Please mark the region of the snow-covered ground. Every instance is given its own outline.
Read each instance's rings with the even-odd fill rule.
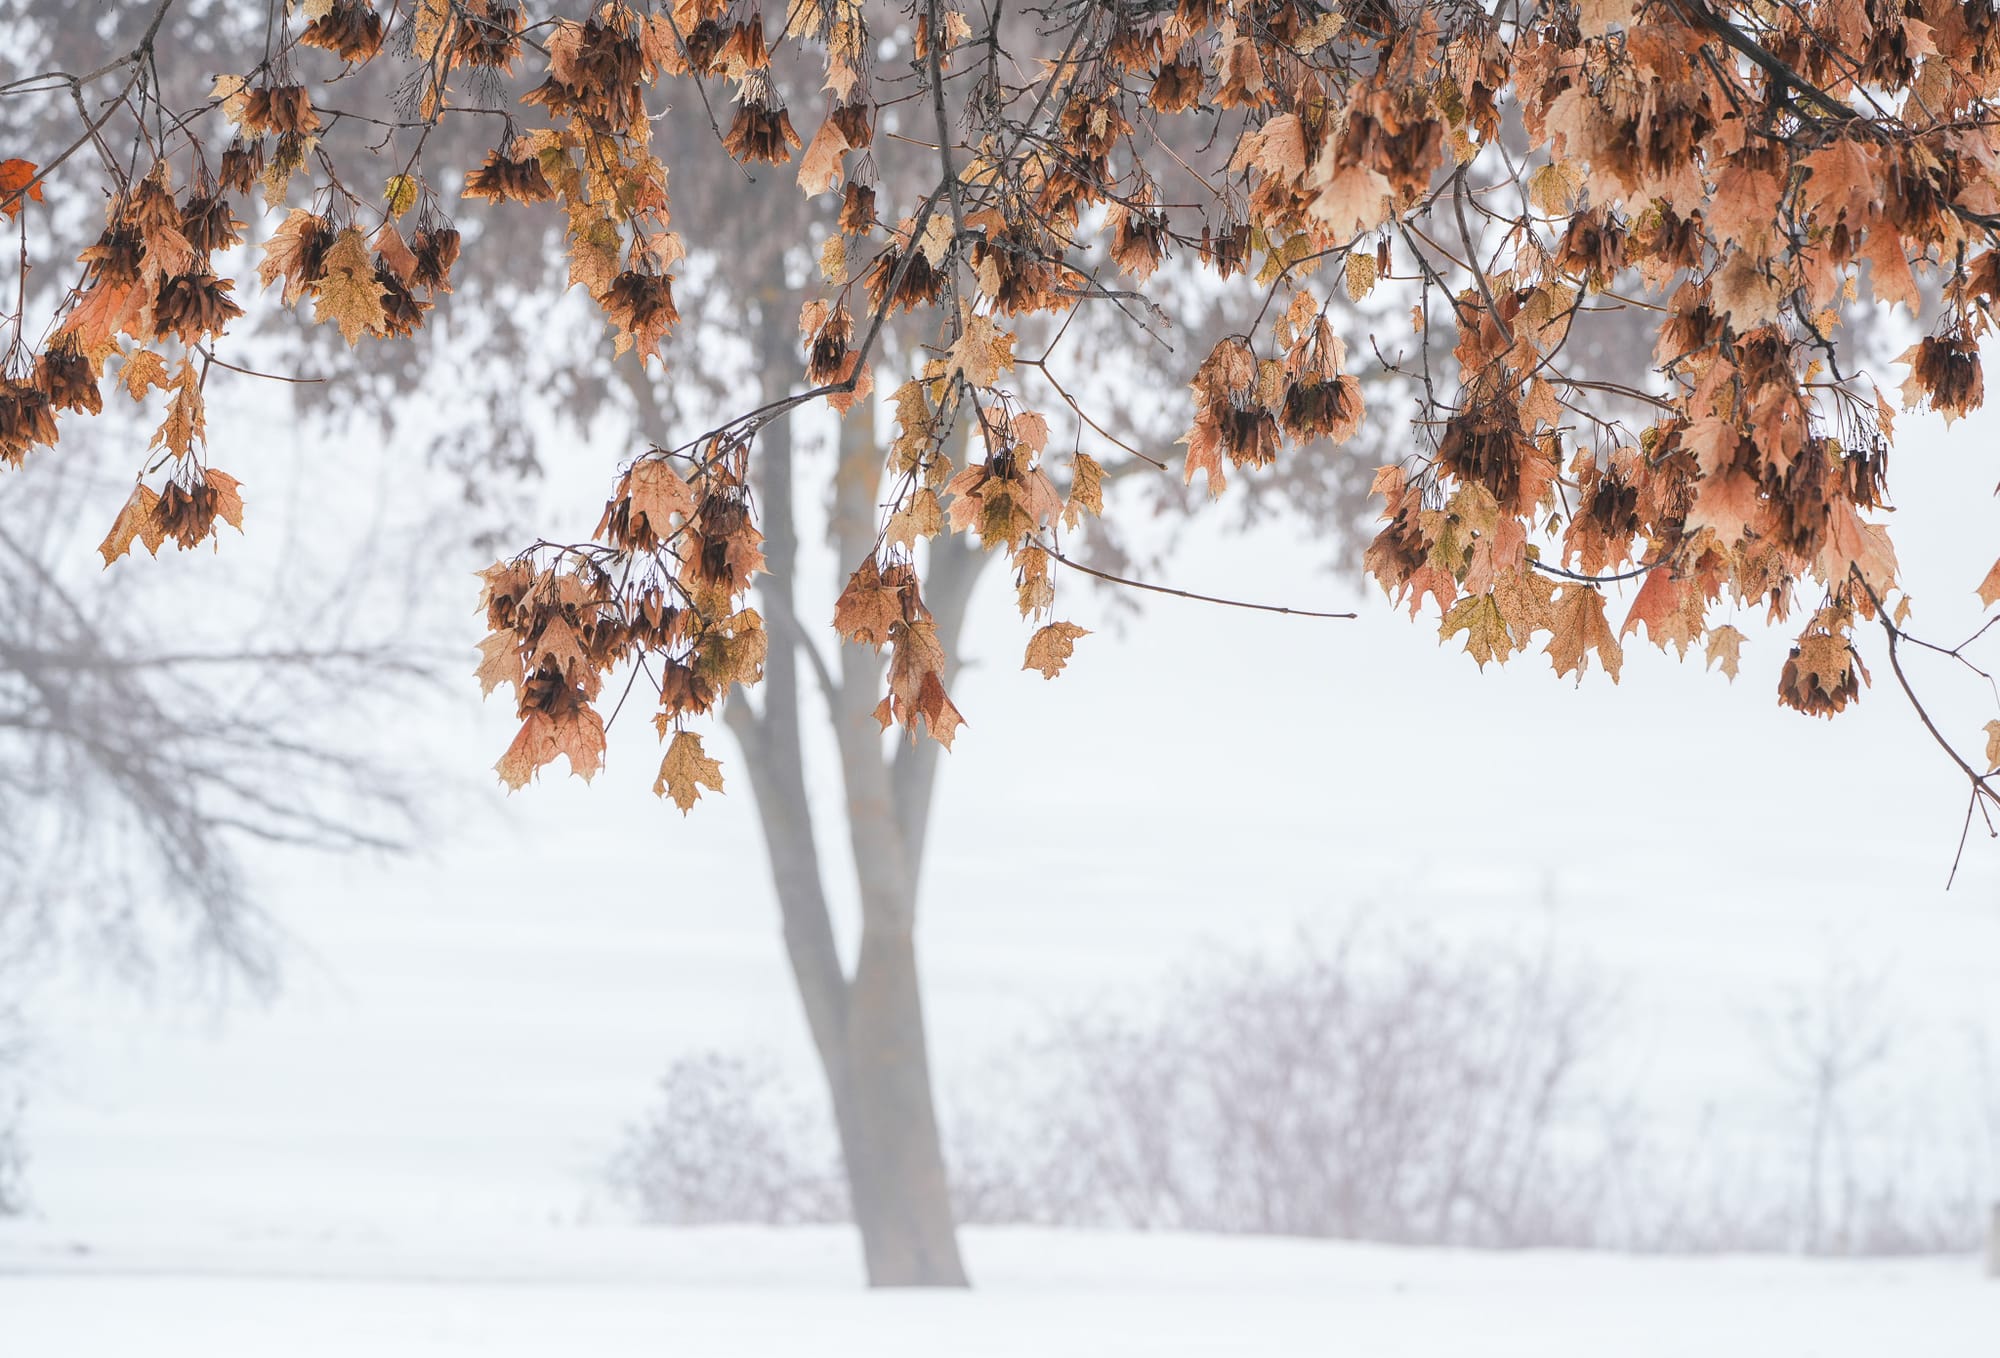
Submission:
[[[835,1230],[557,1228],[447,1240],[364,1233],[295,1238],[73,1240],[41,1227],[0,1226],[0,1350],[15,1358],[274,1358],[525,1358],[529,1355],[879,1358],[1164,1357],[1170,1355],[1570,1358],[1992,1358],[2000,1331],[2000,1290],[1964,1259],[1853,1263],[1756,1258],[1648,1259],[1561,1253],[1494,1254],[1268,1240],[996,1230],[968,1231],[965,1248],[979,1288],[968,1294],[865,1293],[851,1236]]]

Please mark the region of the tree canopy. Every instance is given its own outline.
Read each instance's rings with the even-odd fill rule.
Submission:
[[[949,746],[964,720],[946,688],[948,659],[923,596],[928,541],[965,534],[1012,566],[1030,670],[1057,675],[1087,633],[1058,615],[1058,586],[1115,461],[1170,470],[1214,496],[1313,445],[1353,439],[1371,398],[1410,402],[1408,450],[1374,477],[1384,523],[1365,557],[1373,578],[1483,664],[1538,649],[1561,675],[1619,671],[1632,634],[1737,675],[1743,609],[1800,627],[1774,681],[1787,707],[1833,716],[1870,683],[1854,634],[1879,626],[1898,680],[1910,606],[1883,511],[1897,407],[1964,415],[1984,399],[1979,348],[2000,297],[2000,16],[1991,0],[1430,0],[1056,0],[1032,7],[796,0],[767,15],[755,1],[300,0],[272,8],[257,41],[199,54],[227,64],[204,98],[175,97],[160,0],[133,44],[92,69],[13,80],[0,94],[70,106],[70,141],[0,149],[0,208],[20,237],[11,342],[0,384],[0,460],[18,466],[111,396],[161,415],[127,501],[105,508],[107,567],[135,548],[193,547],[246,520],[234,451],[206,444],[207,403],[258,374],[229,334],[256,289],[352,346],[397,342],[447,317],[460,252],[508,248],[508,214],[560,214],[570,280],[603,314],[606,355],[653,360],[683,321],[673,286],[695,253],[777,226],[796,231],[772,268],[819,281],[798,317],[799,367],[787,393],[699,430],[662,428],[615,473],[596,529],[539,540],[485,572],[481,686],[513,692],[523,725],[497,768],[517,788],[559,757],[587,779],[605,757],[604,726],[644,675],[665,749],[656,789],[685,810],[724,780],[701,735],[712,708],[762,674],[769,642],[749,591],[764,562],[753,471],[761,435],[806,408],[892,425],[876,540],[830,608],[840,636],[890,653],[878,721]],[[1177,312],[1231,289],[1256,301],[1244,326],[1186,357],[1183,450],[1135,446],[1102,416],[1106,338],[1167,345]],[[661,125],[706,132],[777,207],[682,239]],[[102,197],[106,224],[59,288],[29,290],[42,213]],[[1931,731],[1969,781],[1972,806],[1999,802],[2000,714],[1984,734]],[[1883,314],[1902,313],[1914,339],[1884,374],[1859,334]],[[2000,604],[2000,562],[1984,581],[1944,582]]]

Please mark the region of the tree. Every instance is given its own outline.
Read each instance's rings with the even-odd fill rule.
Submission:
[[[0,210],[19,220],[24,273],[35,212],[103,183],[109,223],[29,345],[24,285],[0,413],[0,455],[16,464],[57,437],[59,413],[95,412],[106,372],[166,416],[103,551],[195,545],[244,513],[237,481],[211,464],[201,435],[217,344],[241,315],[238,207],[257,192],[281,219],[261,243],[260,284],[349,345],[412,337],[445,310],[461,252],[505,242],[513,220],[560,212],[569,277],[609,323],[614,358],[655,361],[681,321],[674,285],[692,257],[670,214],[665,126],[770,172],[712,250],[752,257],[771,286],[754,304],[760,354],[776,346],[785,295],[814,274],[793,371],[769,364],[755,401],[667,431],[622,467],[595,532],[539,541],[486,572],[482,685],[514,693],[523,725],[497,767],[514,788],[560,757],[587,779],[605,757],[605,720],[644,673],[665,749],[657,789],[685,811],[724,780],[702,731],[718,707],[748,753],[808,1018],[832,1088],[874,1281],[958,1281],[929,1108],[910,934],[935,756],[964,723],[948,692],[956,630],[975,561],[1004,558],[1029,627],[1024,666],[1054,677],[1086,634],[1054,612],[1086,523],[1102,513],[1108,450],[1164,465],[1096,412],[1119,403],[1072,342],[1088,327],[1107,366],[1222,293],[1256,303],[1192,368],[1182,478],[1219,496],[1234,472],[1256,485],[1304,444],[1345,442],[1364,420],[1364,384],[1414,403],[1415,448],[1375,477],[1385,523],[1365,559],[1374,578],[1483,664],[1538,647],[1560,675],[1619,671],[1630,634],[1738,673],[1737,605],[1804,622],[1776,680],[1787,707],[1831,717],[1869,683],[1855,629],[1879,626],[1901,688],[1909,609],[1882,510],[1894,405],[1858,365],[1854,313],[1906,309],[1930,331],[1902,355],[1904,402],[1960,416],[1983,400],[1979,347],[2000,294],[1999,19],[1990,0],[1913,0],[1894,9],[1818,1],[1566,0],[1491,9],[1478,3],[1060,0],[1030,11],[804,0],[769,20],[754,4],[309,0],[268,21],[203,99],[173,98],[161,0],[133,45],[86,75],[47,74],[6,91],[70,104],[74,137],[0,163]],[[802,666],[835,710],[868,915],[855,977],[842,976],[808,856],[795,749]],[[833,526],[850,577],[832,608],[840,654],[821,656],[794,597],[793,437],[824,410],[844,417]],[[1999,803],[2000,717],[1976,756],[1917,708],[1969,785],[1968,816]],[[1651,318],[1652,354],[1590,342],[1636,310]],[[1360,360],[1354,307],[1392,297],[1408,321],[1374,326]],[[870,397],[880,377],[894,434],[878,458]],[[666,414],[656,383],[626,382],[642,419]],[[462,233],[446,213],[454,194],[487,202]],[[806,100],[825,104],[810,139],[790,116]],[[1608,596],[1629,583],[1630,611],[1614,631]],[[726,696],[762,680],[764,706]]]

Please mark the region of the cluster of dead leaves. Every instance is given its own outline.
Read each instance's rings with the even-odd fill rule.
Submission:
[[[1339,310],[1400,286],[1425,289],[1405,340],[1423,349],[1416,451],[1376,477],[1384,512],[1366,567],[1413,615],[1427,605],[1480,665],[1539,647],[1559,674],[1618,673],[1632,637],[1738,672],[1741,609],[1805,622],[1779,679],[1780,700],[1811,713],[1839,712],[1868,681],[1851,641],[1855,624],[1909,608],[1883,511],[1893,405],[1857,372],[1842,326],[1864,289],[1887,308],[1939,298],[1938,323],[1903,355],[1902,405],[1960,417],[1984,402],[1981,352],[2000,306],[2000,23],[1988,2],[1807,0],[1770,11],[1591,0],[1535,17],[1435,5],[1304,6],[1228,0],[1081,7],[1052,59],[1020,61],[962,11],[937,8],[883,33],[849,0],[797,0],[778,23],[728,0],[586,3],[538,16],[513,0],[304,0],[263,63],[215,82],[208,109],[168,113],[193,178],[177,191],[166,144],[108,195],[108,222],[41,348],[0,373],[0,463],[56,442],[61,415],[98,412],[108,362],[132,398],[167,403],[141,482],[119,514],[104,555],[201,540],[242,513],[234,480],[205,466],[205,377],[214,345],[241,311],[223,256],[242,240],[241,200],[284,208],[303,176],[314,192],[263,240],[258,280],[350,342],[410,336],[447,291],[459,243],[416,148],[364,196],[348,189],[318,71],[399,60],[404,104],[377,120],[413,134],[484,100],[522,65],[524,92],[460,191],[489,210],[561,213],[570,269],[611,326],[613,352],[653,360],[680,321],[673,273],[685,255],[652,139],[667,80],[715,108],[721,146],[744,164],[799,163],[789,178],[807,197],[840,193],[815,252],[826,289],[801,314],[807,396],[867,419],[884,324],[933,325],[904,381],[884,383],[895,415],[879,539],[835,605],[843,638],[890,651],[880,718],[949,743],[961,722],[918,574],[922,542],[955,531],[1007,556],[1030,634],[1024,667],[1055,675],[1086,631],[1052,616],[1062,535],[1103,509],[1103,470],[1082,446],[1051,448],[1047,361],[1015,354],[1018,321],[1104,300],[1148,317],[1155,276],[1179,260],[1264,289],[1272,324],[1214,342],[1193,373],[1183,476],[1214,493],[1308,441],[1352,439],[1366,412]],[[561,753],[587,777],[604,753],[597,699],[611,669],[649,658],[661,677],[662,790],[685,808],[721,776],[686,723],[758,674],[766,641],[746,594],[762,560],[747,472],[755,421],[627,467],[590,545],[540,548],[488,574],[486,687],[511,684],[524,725],[501,770],[516,785]],[[1569,371],[1572,339],[1596,312],[1638,305],[1658,319],[1653,354],[1633,359],[1623,393],[1651,412],[1634,428],[1599,414],[1601,383]],[[825,78],[796,128],[774,53],[819,55]],[[1517,107],[1531,147],[1520,184],[1491,167],[1503,103]],[[0,212],[15,219],[45,192],[37,163],[0,160]],[[951,108],[927,146],[931,81]],[[922,173],[880,181],[889,156],[910,156]],[[884,183],[921,185],[909,202],[877,201]],[[215,114],[219,163],[193,129]]]
[[[703,754],[699,735],[684,729],[687,718],[705,715],[735,686],[759,680],[769,645],[761,616],[741,604],[763,559],[744,496],[742,457],[731,449],[711,449],[704,459],[688,461],[654,450],[631,465],[605,510],[592,547],[541,547],[484,571],[482,604],[489,628],[477,674],[485,692],[510,684],[523,725],[496,768],[509,787],[520,787],[560,755],[575,773],[589,780],[603,763],[606,721],[597,704],[611,671],[649,658],[660,693],[655,725],[668,746],[655,789],[688,811],[704,786],[720,790],[718,766]]]

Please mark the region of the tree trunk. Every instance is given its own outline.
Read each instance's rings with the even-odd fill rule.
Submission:
[[[831,665],[798,621],[793,602],[798,541],[794,449],[788,423],[782,420],[762,431],[759,452],[767,576],[759,585],[773,631],[759,713],[738,693],[724,709],[750,773],[782,915],[787,953],[826,1080],[870,1286],[965,1286],[931,1084],[914,942],[916,887],[936,772],[935,742],[887,756],[872,711],[882,685],[881,659],[864,648],[844,645]],[[804,778],[800,696],[802,660],[822,689],[836,729],[863,915],[862,936],[852,979],[844,975],[835,948]],[[865,417],[843,422],[832,537],[849,569],[873,547],[881,458]],[[981,558],[954,540],[934,560],[933,608],[944,644],[954,642]],[[793,344],[786,307],[767,297],[759,324],[769,396],[781,396]]]
[[[846,1054],[846,1091],[855,1134],[843,1137],[843,1153],[871,1286],[965,1286],[968,1282],[956,1241],[947,1177],[933,1100],[912,934],[865,928],[850,994]]]

